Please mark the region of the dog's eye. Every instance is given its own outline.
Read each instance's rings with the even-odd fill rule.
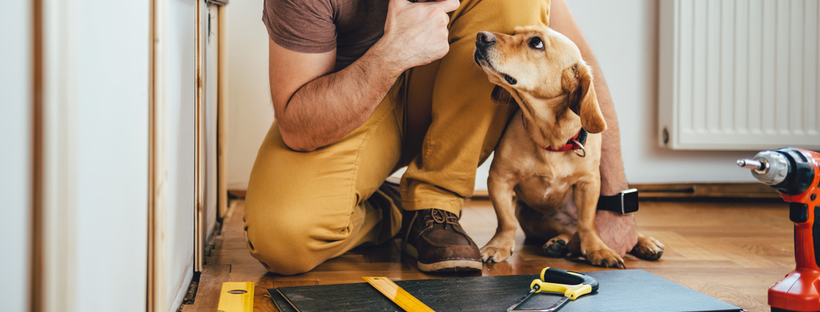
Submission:
[[[540,50],[544,49],[544,44],[540,37],[534,37],[529,40],[529,45],[531,48]]]

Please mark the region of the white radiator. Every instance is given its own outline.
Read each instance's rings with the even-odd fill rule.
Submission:
[[[758,150],[789,146],[820,149],[820,40],[820,5],[818,0],[663,0],[660,4],[659,27],[659,137],[661,145],[672,149],[689,150]]]

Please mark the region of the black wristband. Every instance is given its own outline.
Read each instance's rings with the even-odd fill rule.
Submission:
[[[635,212],[639,210],[638,201],[638,190],[634,188],[622,191],[618,194],[610,196],[600,196],[597,205],[597,210],[604,210],[616,212],[621,214],[625,214]]]

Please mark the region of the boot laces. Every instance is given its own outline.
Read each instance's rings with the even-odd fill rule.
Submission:
[[[448,224],[453,225],[458,225],[458,216],[454,214],[447,211],[436,209],[432,209],[431,214],[425,218],[428,226],[432,223],[444,224],[444,228],[446,229]]]

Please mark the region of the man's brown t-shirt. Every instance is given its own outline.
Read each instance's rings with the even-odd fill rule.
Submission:
[[[276,44],[293,51],[305,53],[319,53],[328,52],[336,48],[336,71],[346,67],[363,55],[383,34],[389,0],[265,0],[262,19],[267,28],[269,36]]]

